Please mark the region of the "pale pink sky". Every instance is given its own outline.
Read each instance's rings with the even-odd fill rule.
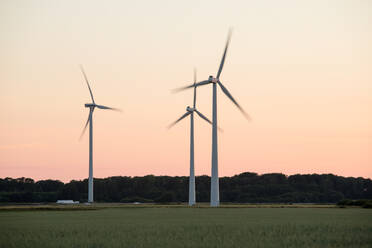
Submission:
[[[372,177],[372,2],[367,0],[299,1],[292,0],[234,1],[104,1],[16,1],[6,0],[0,3],[0,178],[25,176],[39,180],[50,178],[66,181],[86,178],[88,174],[88,134],[79,142],[78,138],[89,113],[83,105],[91,100],[78,65],[83,64],[90,80],[96,103],[121,108],[123,113],[96,110],[94,114],[94,177],[157,175],[189,175],[189,121],[185,120],[168,132],[166,126],[185,112],[186,106],[192,104],[192,91],[171,94],[170,89],[192,82],[194,65],[198,70],[198,79],[205,79],[211,74],[216,74],[229,27],[235,27],[221,80],[239,102],[253,118],[253,122],[248,122],[219,89],[218,98],[218,120],[225,133],[219,133],[219,176],[229,176],[247,171],[261,173],[280,172],[285,174],[306,173],[333,173],[338,175]],[[195,130],[195,157],[196,175],[210,175],[211,157],[211,127],[196,117]],[[211,118],[211,86],[198,89],[198,110]]]

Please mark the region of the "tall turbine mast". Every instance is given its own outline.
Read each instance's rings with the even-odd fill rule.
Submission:
[[[194,112],[195,112],[203,119],[209,123],[212,124],[212,122],[206,117],[196,109],[196,71],[194,68],[194,88],[193,107],[191,108],[187,105],[186,111],[187,112],[174,122],[167,127],[170,128],[189,115],[190,115],[190,166],[189,187],[189,206],[195,205],[196,201],[195,184],[195,178],[194,157]]]
[[[111,110],[118,111],[120,111],[120,109],[113,108],[101,105],[97,105],[94,100],[93,94],[87,77],[85,72],[82,66],[80,64],[80,68],[82,72],[88,87],[90,94],[92,102],[93,103],[89,103],[85,104],[85,108],[89,108],[89,112],[88,119],[81,134],[80,139],[81,139],[85,132],[88,125],[89,123],[89,170],[88,189],[88,203],[93,203],[94,199],[93,194],[93,113],[95,108]]]
[[[212,161],[211,172],[211,199],[210,206],[219,206],[220,202],[219,193],[219,188],[218,165],[218,149],[217,128],[218,130],[217,121],[217,83],[222,91],[234,104],[242,113],[248,120],[251,120],[249,116],[244,110],[237,102],[230,93],[220,80],[220,77],[224,64],[231,37],[231,30],[229,30],[228,36],[224,51],[217,74],[216,78],[209,76],[208,80],[206,80],[174,90],[177,92],[191,88],[209,84],[213,84],[212,91],[213,95],[212,104],[212,156],[211,163]]]

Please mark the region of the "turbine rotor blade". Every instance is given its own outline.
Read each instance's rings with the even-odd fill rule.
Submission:
[[[195,87],[196,87],[204,85],[211,83],[210,81],[206,80],[204,81],[203,81],[196,83],[186,86],[178,88],[172,90],[173,93],[175,93],[188,89]]]
[[[197,110],[195,108],[195,111],[199,116],[210,124],[212,124],[212,122],[210,120]]]
[[[236,106],[242,113],[245,117],[246,119],[251,120],[250,116],[245,112],[245,111],[237,102],[233,97],[231,94],[223,84],[219,81],[218,80],[218,84],[221,88],[223,92]]]
[[[93,103],[95,104],[94,98],[92,92],[91,88],[90,87],[88,79],[82,65],[80,65],[80,68],[83,74],[89,90]]]
[[[179,122],[180,121],[186,117],[191,114],[191,112],[187,112],[178,119],[174,122],[169,125],[168,124],[168,129],[169,129]]]
[[[79,138],[79,142],[81,140],[83,136],[90,121],[92,116],[93,111],[91,108],[90,110],[87,121]]]
[[[194,69],[194,84],[196,84],[197,80],[197,71],[195,67]]]
[[[197,107],[196,106],[196,87],[194,87],[194,95],[193,104],[193,108]],[[196,72],[197,74],[196,69],[196,68],[194,68],[194,86],[196,83],[196,79],[197,81]]]
[[[199,116],[210,124],[212,125],[212,122],[206,117],[196,109],[195,110],[195,111]],[[222,130],[219,126],[218,129],[219,131],[223,132],[223,128]]]
[[[115,111],[122,112],[122,110],[121,109],[109,107],[101,105],[96,105],[97,108],[102,109],[106,109]]]
[[[217,75],[217,79],[219,79],[221,73],[223,68],[226,56],[226,55],[228,48],[231,37],[232,31],[231,27],[229,30],[228,37],[226,43],[225,48],[221,61],[219,69]]]

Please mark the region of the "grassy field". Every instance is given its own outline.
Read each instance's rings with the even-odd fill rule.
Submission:
[[[372,210],[359,208],[337,208],[321,205],[314,208],[308,205],[300,205],[288,208],[280,206],[274,208],[269,205],[261,205],[257,208],[252,205],[241,206],[233,205],[228,205],[224,208],[209,208],[203,206],[196,208],[189,208],[182,206],[131,206],[103,204],[99,205],[68,208],[61,206],[59,210],[53,209],[53,205],[43,210],[34,206],[34,212],[23,206],[8,206],[0,208],[0,247],[132,247],[253,247],[372,247]],[[83,211],[89,209],[93,211]]]

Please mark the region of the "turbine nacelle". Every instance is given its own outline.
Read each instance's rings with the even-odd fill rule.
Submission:
[[[188,106],[187,105],[186,111],[191,112],[192,112],[196,109],[194,108],[192,108]]]
[[[86,103],[85,106],[87,108],[91,108],[97,106],[95,104],[91,103]]]
[[[211,83],[217,83],[218,81],[218,79],[213,77],[214,76],[209,76],[208,81]]]

